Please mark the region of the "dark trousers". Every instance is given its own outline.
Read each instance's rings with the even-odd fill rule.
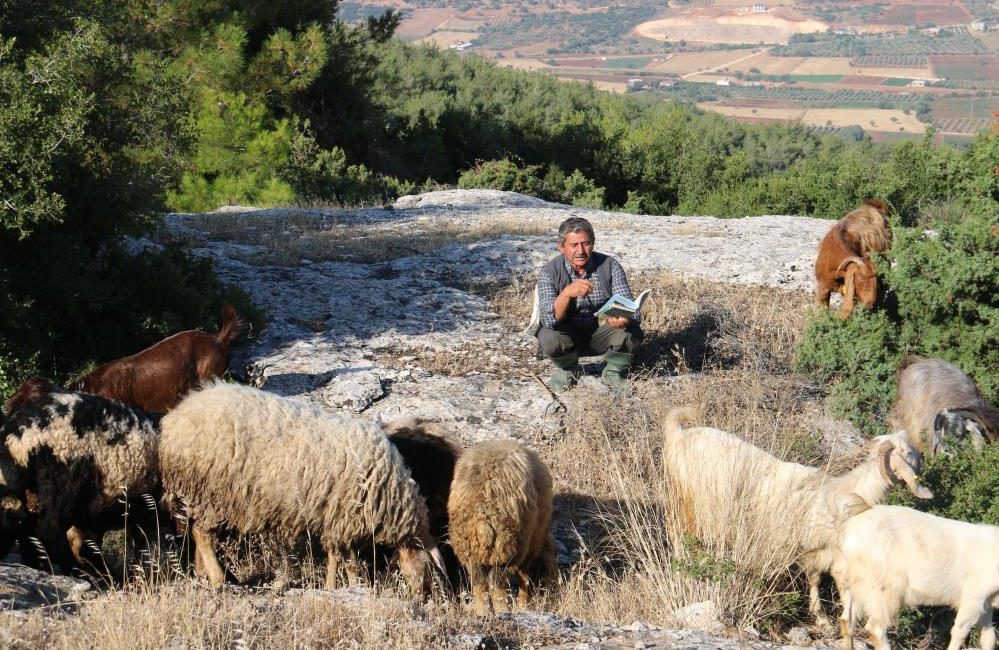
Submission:
[[[575,351],[582,356],[600,355],[610,350],[624,353],[633,354],[645,336],[638,324],[632,323],[625,329],[614,328],[606,325],[598,327],[595,320],[591,326],[574,326],[568,323],[557,323],[555,329],[541,327],[537,334],[541,350],[546,357],[550,358],[563,356]]]

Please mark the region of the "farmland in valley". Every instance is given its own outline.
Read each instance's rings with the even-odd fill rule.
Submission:
[[[461,45],[464,55],[483,55],[509,67],[543,71],[561,78],[579,80],[613,92],[651,92],[665,100],[686,101],[748,121],[795,120],[834,132],[848,124],[885,137],[914,137],[931,125],[943,133],[969,136],[987,127],[990,111],[999,109],[999,5],[994,0],[922,1],[885,3],[878,0],[782,0],[754,3],[749,0],[638,0],[624,4],[582,0],[458,0],[375,0],[372,4],[341,2],[337,13],[345,19],[358,21],[389,8],[402,12],[399,38],[449,49]]]

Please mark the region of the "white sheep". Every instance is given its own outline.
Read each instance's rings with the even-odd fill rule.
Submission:
[[[51,393],[41,396],[19,409],[3,424],[0,453],[0,492],[22,499],[30,516],[23,516],[20,523],[29,527],[5,535],[8,548],[11,536],[24,540],[29,536],[37,536],[42,542],[50,558],[67,571],[77,564],[86,565],[83,554],[87,537],[99,542],[105,531],[125,526],[125,512],[145,512],[144,493],[157,498],[161,490],[158,465],[159,432],[156,418],[118,402],[92,395],[53,388]],[[22,549],[22,555],[34,550]]]
[[[664,467],[688,522],[699,536],[718,541],[729,540],[738,535],[763,536],[775,551],[797,558],[809,581],[809,609],[818,621],[826,622],[819,597],[820,575],[829,571],[839,523],[849,515],[881,501],[892,486],[902,481],[919,498],[931,498],[933,493],[916,482],[921,463],[920,455],[900,433],[874,438],[864,449],[865,460],[844,476],[832,476],[817,468],[784,461],[728,432],[708,427],[682,428],[696,416],[691,409],[673,409],[667,417],[664,428]]]
[[[852,650],[855,625],[860,618],[867,616],[866,628],[873,637],[875,650],[891,650],[886,635],[887,628],[895,624],[901,608],[925,605],[952,607],[957,613],[947,650],[959,650],[974,625],[981,627],[980,647],[984,650],[995,650],[997,633],[993,625],[993,612],[999,605],[999,527],[947,519],[903,507],[878,505],[848,519],[843,524],[832,572],[843,600],[843,611],[840,622],[845,648]]]
[[[957,367],[941,359],[910,355],[903,361],[897,377],[897,397],[889,416],[889,423],[894,429],[907,431],[912,441],[923,453],[934,455],[944,449],[946,434],[962,437],[968,433],[973,433],[972,443],[979,445],[983,440],[999,441],[999,410],[986,401],[972,379]]]
[[[162,419],[160,457],[164,490],[185,502],[195,548],[195,568],[218,587],[225,579],[213,549],[215,532],[224,526],[246,533],[271,532],[290,540],[309,532],[317,537],[328,556],[327,585],[333,588],[342,559],[354,559],[359,549],[380,546],[398,549],[400,567],[416,594],[424,585],[425,549],[439,565],[440,554],[428,530],[427,507],[401,456],[377,424],[360,418],[333,413],[249,387],[215,382],[204,389],[190,394]]]
[[[467,570],[472,587],[472,607],[475,614],[484,615],[490,612],[490,603],[495,611],[507,611],[508,578],[515,573],[518,577],[518,603],[522,608],[527,605],[530,580],[529,567],[539,560],[546,578],[555,572],[554,542],[550,529],[553,506],[552,481],[549,471],[535,452],[516,440],[490,440],[479,443],[464,451],[457,462],[448,503],[451,544],[461,563]]]

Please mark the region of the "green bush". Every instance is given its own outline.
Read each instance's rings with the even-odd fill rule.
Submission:
[[[379,204],[391,201],[401,195],[415,191],[415,185],[376,173],[363,165],[349,164],[345,151],[337,146],[327,151],[321,148],[309,130],[307,121],[291,142],[291,155],[280,170],[280,176],[290,184],[299,201],[320,202],[349,206],[368,204]]]
[[[457,185],[461,189],[491,189],[516,192],[531,196],[540,197],[545,194],[545,187],[541,174],[541,166],[533,165],[521,166],[508,159],[490,161],[480,161],[472,168],[462,173],[459,177]]]
[[[919,500],[906,491],[895,491],[893,498],[894,503],[911,507],[948,518],[999,526],[999,444],[985,445],[980,451],[967,444],[951,445],[947,454],[935,456],[927,461],[921,482],[934,492],[934,498],[930,500]]]

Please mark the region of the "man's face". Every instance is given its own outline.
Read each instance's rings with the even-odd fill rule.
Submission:
[[[581,270],[585,267],[592,255],[593,249],[593,242],[587,232],[572,232],[567,234],[563,243],[557,247],[574,269]]]

